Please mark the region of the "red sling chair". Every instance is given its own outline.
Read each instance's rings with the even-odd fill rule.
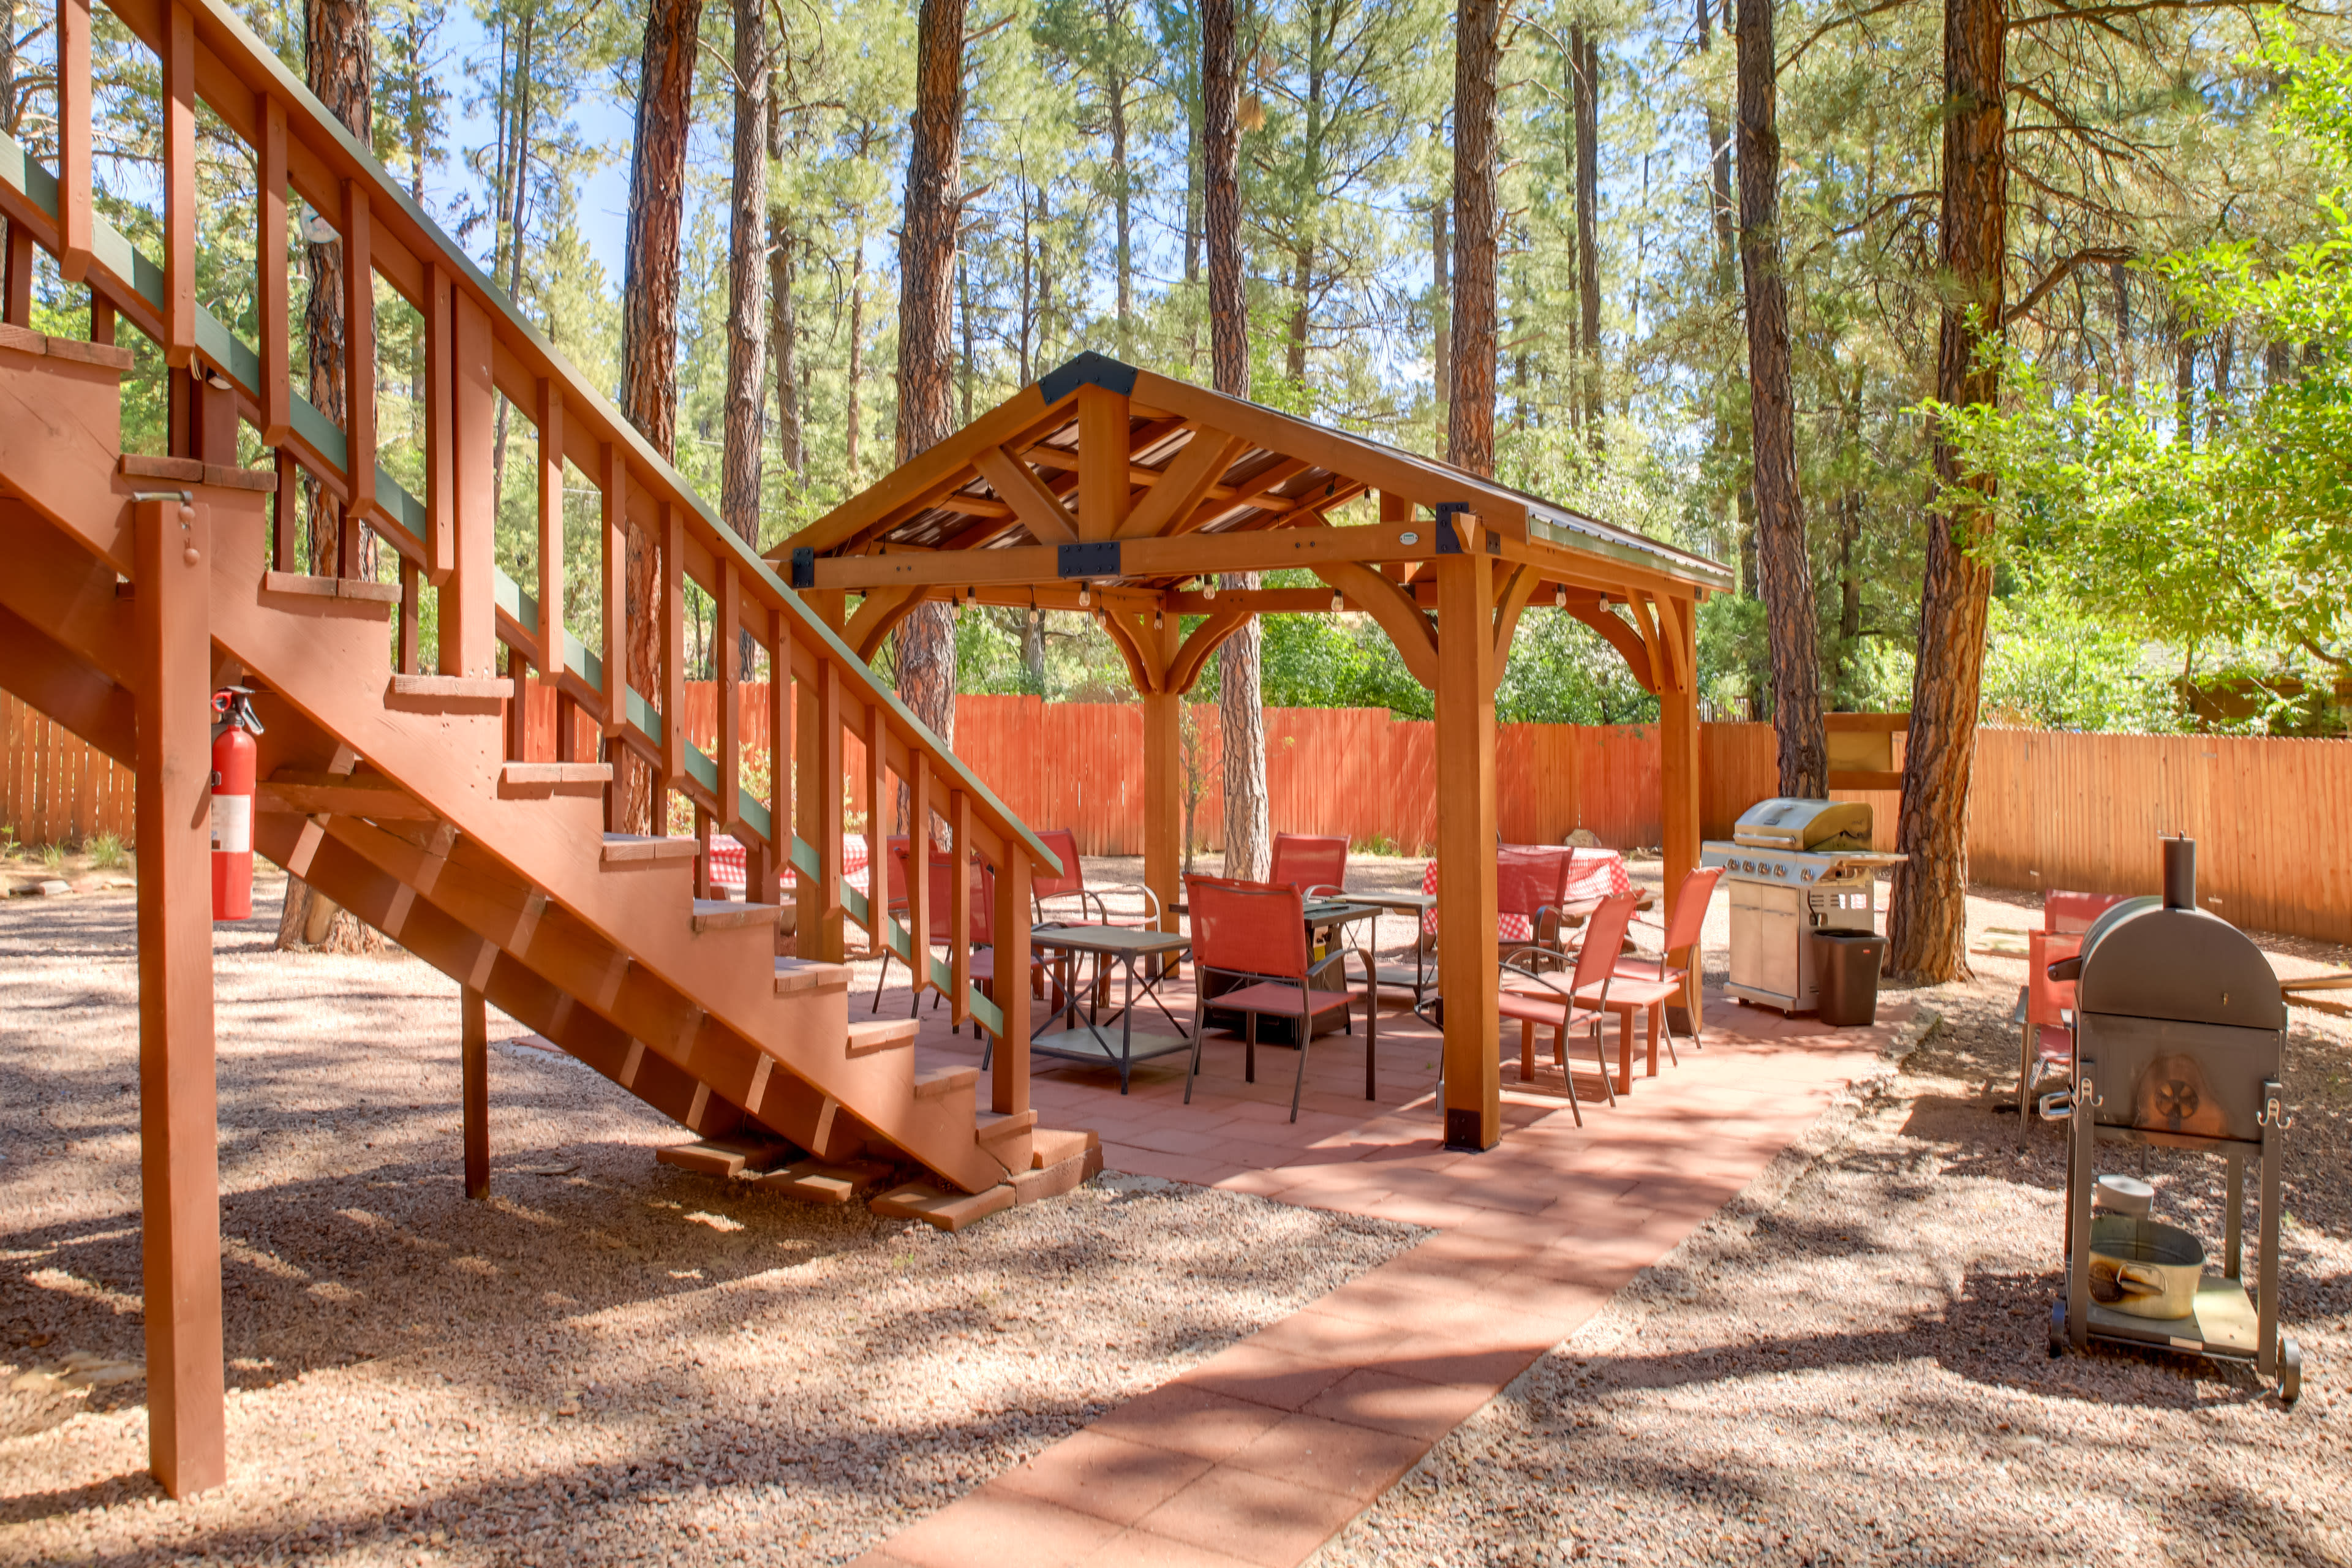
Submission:
[[[1240,978],[1244,984],[1209,998],[1204,983],[1197,989],[1192,1031],[1193,1048],[1184,1097],[1187,1104],[1201,1065],[1205,1010],[1211,1005],[1244,1014],[1245,1081],[1254,1082],[1258,1016],[1268,1014],[1297,1019],[1298,1059],[1290,1119],[1297,1121],[1303,1088],[1305,1064],[1316,1021],[1336,1012],[1351,1020],[1354,992],[1319,989],[1322,974],[1345,956],[1344,948],[1311,963],[1306,939],[1302,895],[1297,888],[1198,877],[1187,880],[1192,958],[1202,982],[1214,973]],[[1365,1098],[1374,1099],[1377,1012],[1375,985],[1368,981],[1363,997],[1366,1008]]]
[[[1616,1102],[1601,1037],[1602,1025],[1610,1016],[1608,999],[1624,935],[1639,897],[1631,892],[1604,899],[1588,920],[1570,979],[1566,983],[1510,959],[1502,963],[1506,986],[1498,994],[1498,1015],[1519,1021],[1521,1028],[1520,1076],[1523,1081],[1533,1079],[1534,1037],[1538,1027],[1552,1030],[1554,1056],[1566,1079],[1576,1123],[1581,1125],[1580,1098],[1567,1058],[1566,1042],[1570,1030],[1581,1027],[1588,1032],[1609,1101]],[[1570,956],[1553,948],[1521,948],[1515,956],[1550,958],[1567,966]]]

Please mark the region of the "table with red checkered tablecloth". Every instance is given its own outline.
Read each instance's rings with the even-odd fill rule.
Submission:
[[[1604,848],[1577,848],[1572,851],[1570,874],[1563,899],[1570,903],[1584,902],[1633,890],[1621,853]],[[1505,912],[1498,916],[1498,940],[1505,942],[1527,942],[1535,940],[1531,921],[1523,914]],[[1438,864],[1432,858],[1425,868],[1422,887],[1423,893],[1434,896],[1438,884]],[[1438,929],[1434,908],[1423,914],[1423,930],[1425,936],[1435,937]]]
[[[711,880],[714,889],[723,889],[739,897],[744,889],[747,876],[745,850],[740,843],[730,836],[713,835],[709,854]],[[844,836],[844,882],[863,893],[867,890],[867,848],[863,836]],[[797,879],[792,868],[786,866],[782,883],[788,889],[794,886]]]

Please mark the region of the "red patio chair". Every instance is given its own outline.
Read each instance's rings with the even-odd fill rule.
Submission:
[[[2021,1142],[2029,1136],[2038,1085],[2045,1076],[2071,1077],[2073,1056],[2072,1016],[2076,998],[2076,982],[2050,980],[2047,967],[2081,952],[2082,932],[2029,931],[2029,969],[2021,1036],[2018,1088]]]
[[[2119,894],[2101,894],[2060,889],[2049,891],[2044,900],[2042,930],[2047,932],[2078,935],[2086,932],[2097,918],[2126,896]]]
[[[1348,840],[1343,837],[1311,836],[1283,833],[1275,835],[1266,885],[1273,886],[1294,885],[1305,899],[1341,892],[1344,887],[1348,858]]]
[[[928,855],[930,893],[928,939],[919,949],[928,956],[929,947],[948,944],[953,929],[948,922],[948,907],[952,896],[952,860],[932,847]],[[887,842],[888,913],[904,916],[911,908],[907,889],[907,871],[911,854],[909,838],[895,836]],[[972,916],[974,923],[968,940],[977,942],[992,941],[992,924],[981,921],[982,884],[986,872],[974,858]],[[877,1011],[895,953],[884,942],[881,967],[870,1011]],[[924,977],[910,965],[912,983],[910,1016],[919,1010]]]
[[[1078,901],[1078,917],[1081,922],[1154,929],[1159,929],[1163,912],[1156,896],[1148,886],[1141,889],[1148,908],[1142,917],[1114,915],[1099,892],[1086,886],[1083,867],[1074,830],[1062,828],[1038,831],[1037,839],[1061,861],[1063,869],[1058,876],[1047,876],[1041,868],[1032,874],[1033,910],[1043,924],[1050,912],[1044,908],[1048,900],[1075,899]]]
[[[1552,1030],[1554,1057],[1566,1079],[1576,1123],[1581,1125],[1580,1097],[1567,1058],[1566,1040],[1571,1027],[1587,1028],[1610,1104],[1616,1100],[1601,1037],[1602,1026],[1610,1016],[1609,994],[1615,979],[1614,970],[1637,900],[1636,894],[1627,893],[1604,898],[1587,921],[1583,942],[1574,957],[1570,979],[1565,984],[1524,964],[1506,959],[1501,966],[1506,983],[1498,994],[1498,1014],[1521,1023],[1520,1079],[1532,1080],[1535,1031],[1542,1026]],[[1566,965],[1570,958],[1558,950],[1529,948],[1525,952],[1544,953]]]
[[[1193,1048],[1185,1095],[1188,1105],[1202,1060],[1209,976],[1213,973],[1238,978],[1244,983],[1213,998],[1215,1007],[1244,1014],[1245,1081],[1254,1082],[1258,1016],[1270,1014],[1297,1019],[1298,1060],[1290,1120],[1296,1122],[1303,1089],[1305,1064],[1316,1021],[1338,1012],[1351,1030],[1354,992],[1321,989],[1323,974],[1346,953],[1344,948],[1318,963],[1310,962],[1305,933],[1302,893],[1297,887],[1197,877],[1187,879],[1192,955],[1199,979],[1192,1028]],[[1375,983],[1366,984],[1365,1098],[1374,1099],[1378,1015]]]
[[[1668,955],[1685,948],[1694,949],[1693,968],[1700,967],[1697,957],[1708,905],[1724,868],[1701,868],[1687,872],[1680,886],[1673,913],[1661,928],[1660,948],[1655,956],[1621,953],[1606,993],[1606,1005],[1618,1018],[1620,1037],[1618,1089],[1622,1092],[1630,1088],[1632,1026],[1635,1013],[1646,1014],[1647,1076],[1656,1076],[1658,1042],[1663,1032],[1671,1061],[1679,1066],[1669,1015],[1669,1003],[1683,994],[1689,970],[1671,966]],[[1693,1046],[1701,1044],[1695,1033]]]

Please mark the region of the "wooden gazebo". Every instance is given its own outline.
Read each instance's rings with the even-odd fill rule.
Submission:
[[[1520,614],[1531,603],[1560,605],[1608,641],[1661,704],[1663,846],[1669,898],[1699,853],[1698,732],[1695,675],[1695,605],[1732,583],[1721,565],[1444,464],[1089,353],[1052,373],[799,532],[771,552],[793,586],[867,658],[899,621],[927,598],[1091,612],[1121,650],[1144,708],[1146,880],[1165,905],[1177,898],[1181,855],[1180,706],[1217,646],[1258,613],[1362,611],[1385,629],[1411,674],[1435,693],[1441,983],[1445,995],[1445,1141],[1458,1147],[1490,1148],[1500,1136],[1495,863],[1496,813],[1494,695]],[[1324,589],[1218,590],[1219,574],[1311,570]],[[1335,527],[1327,513],[1366,494],[1377,497],[1377,524]],[[1186,635],[1182,617],[1207,616]]]

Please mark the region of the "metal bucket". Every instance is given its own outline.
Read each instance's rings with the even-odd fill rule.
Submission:
[[[2204,1248],[2198,1236],[2181,1228],[2132,1215],[2099,1215],[2093,1221],[2089,1267],[2091,1295],[2099,1305],[2129,1316],[2160,1320],[2183,1318],[2191,1312],[2203,1271]]]

